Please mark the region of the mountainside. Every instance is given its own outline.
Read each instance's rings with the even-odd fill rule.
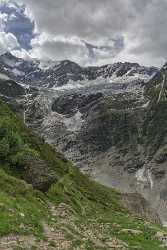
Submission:
[[[99,67],[91,67],[83,68],[69,61],[63,62],[45,62],[45,68],[40,69],[44,78],[33,73],[30,78],[25,75],[25,72],[34,72],[34,66],[39,69],[41,62],[33,61],[24,61],[25,67],[23,71],[22,59],[18,59],[8,54],[4,54],[0,59],[3,69],[2,74],[6,73],[13,79],[22,84],[25,94],[16,96],[8,101],[11,108],[15,111],[21,114],[26,125],[34,130],[42,139],[55,147],[58,151],[62,153],[85,173],[101,183],[126,193],[138,193],[142,195],[160,215],[163,224],[166,224],[167,219],[166,210],[166,173],[167,157],[166,153],[167,137],[167,81],[166,77],[167,73],[167,68],[165,64],[161,70],[151,67],[142,67],[137,64],[125,63],[120,63]],[[21,78],[12,73],[15,66],[4,66],[4,57],[9,59],[6,65],[11,65],[11,60],[20,61],[20,69],[24,72]],[[50,80],[51,71],[55,71],[53,77],[54,81],[46,80],[48,76]]]
[[[117,83],[118,82],[106,83],[103,79],[88,83],[83,87],[70,89],[49,91],[49,89],[43,90],[29,97],[26,115],[26,123],[47,141],[56,147],[85,172],[103,184],[115,187],[124,192],[139,192],[157,209],[164,223],[167,219],[166,215],[165,181],[166,183],[166,120],[166,93],[164,89],[165,84],[159,72],[148,82],[135,85],[129,82]],[[155,102],[155,92],[158,96]]]
[[[152,223],[159,223],[159,218],[146,201],[138,194],[129,194],[122,195],[112,189],[105,187],[90,180],[85,176],[81,174],[77,168],[72,166],[62,155],[54,151],[52,147],[45,143],[27,128],[23,124],[1,101],[0,104],[0,181],[1,185],[0,198],[0,248],[5,250],[10,249],[80,249],[97,249],[122,249],[120,250],[136,249],[151,250],[166,249],[166,230],[157,225]],[[138,216],[146,217],[145,221]]]

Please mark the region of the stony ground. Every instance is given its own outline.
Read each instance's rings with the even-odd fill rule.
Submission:
[[[85,223],[81,223],[76,220],[75,213],[70,206],[63,203],[56,207],[51,203],[49,207],[51,214],[51,219],[50,223],[43,222],[43,239],[38,238],[33,235],[27,235],[21,236],[13,234],[10,234],[1,238],[0,239],[0,250],[42,250],[50,250],[54,249],[61,250],[84,250],[89,249],[96,250],[100,249],[109,250],[109,249],[116,250],[126,250],[130,249],[137,250],[143,250],[147,249],[136,244],[132,245],[127,243],[128,238],[138,238],[142,237],[144,233],[141,229],[141,224],[139,223],[138,229],[124,228],[121,224],[115,223],[100,223],[96,220],[89,221]],[[158,249],[166,249],[167,242],[163,238],[167,237],[167,232],[159,231],[154,235],[154,239],[160,240]],[[151,224],[147,222],[146,225],[152,229]],[[126,240],[121,240],[119,235],[123,236]],[[115,232],[112,237],[111,236],[111,232]],[[24,224],[20,226],[24,228]],[[114,236],[115,233],[118,236]]]

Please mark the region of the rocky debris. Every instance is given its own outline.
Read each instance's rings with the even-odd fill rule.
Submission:
[[[115,223],[113,223],[112,226],[112,228],[116,229],[120,229],[121,227],[119,224]]]
[[[23,167],[22,176],[25,181],[30,184],[32,184],[33,187],[40,190],[44,192],[46,192],[54,181],[55,179],[55,172],[48,167],[45,161],[40,159],[40,158],[32,156],[28,156],[23,159]]]
[[[115,249],[120,250],[128,250],[128,244],[127,244],[124,242],[116,238],[114,238],[114,239],[106,241],[105,244],[111,249],[117,250]]]
[[[161,243],[162,241],[162,246],[165,246],[166,248],[167,244],[167,233],[165,232],[158,231],[155,235],[155,239],[160,241]]]
[[[34,249],[39,250],[53,250],[55,249],[60,250],[62,249],[67,250],[71,249],[71,242],[67,240],[66,240],[65,236],[60,230],[56,232],[53,228],[51,228],[47,225],[45,223],[44,228],[44,232],[46,239],[47,240],[42,240],[30,235],[31,236],[26,236],[10,235],[0,238],[0,249],[3,250],[23,249],[30,250]]]
[[[33,236],[20,236],[12,234],[9,235],[1,238],[0,239],[0,249],[3,250],[10,250],[22,248],[26,249],[30,249],[29,250],[36,246],[37,242],[37,239]]]
[[[54,227],[50,227],[48,224],[44,223],[43,222],[43,227],[45,236],[47,239],[47,241],[51,243],[52,246],[53,244],[53,249],[65,249],[63,250],[70,249],[72,247],[72,243],[71,241],[66,239],[66,237],[65,232],[64,232],[61,230]]]
[[[52,241],[59,242],[59,237],[57,236],[57,232],[61,239],[63,238],[62,234],[58,228],[62,228],[62,225],[66,233],[73,235],[73,239],[81,241],[80,236],[82,237],[82,241],[87,242],[92,242],[92,245],[93,243],[95,249],[98,248],[103,248],[107,247],[109,249],[127,250],[128,249],[128,245],[124,242],[116,238],[111,238],[105,237],[106,233],[107,232],[112,228],[120,229],[119,225],[115,223],[112,224],[108,223],[109,224],[97,223],[95,219],[89,224],[76,224],[77,221],[75,221],[74,212],[72,208],[68,205],[64,203],[61,203],[56,207],[51,204],[50,206],[50,210],[52,215],[58,223],[59,224],[55,227],[51,227],[48,225],[44,223],[44,229],[45,235],[48,235],[48,239]],[[82,247],[80,248],[74,248],[75,250],[80,249],[78,250],[82,249]],[[74,228],[71,232],[70,228]],[[83,249],[85,249],[84,245],[83,244]]]
[[[131,212],[137,216],[144,218],[153,223],[160,224],[161,224],[161,221],[156,211],[152,208],[151,207],[148,201],[141,196],[140,194],[136,193],[132,193],[130,194],[122,194],[121,196],[122,200],[122,204]]]
[[[138,235],[140,235],[144,233],[140,230],[132,229],[121,229],[120,231],[121,233],[125,233],[137,236]]]
[[[68,220],[66,219],[68,219],[72,220],[74,211],[72,210],[70,206],[64,203],[61,203],[57,206],[59,207],[52,206],[51,205],[50,210],[53,216],[56,216],[62,219]]]

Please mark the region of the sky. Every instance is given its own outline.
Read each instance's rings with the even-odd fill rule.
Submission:
[[[35,58],[47,60],[51,59],[57,61],[67,59],[74,61],[82,65],[99,65],[113,63],[119,61],[126,62],[124,61],[136,62],[143,65],[162,66],[167,60],[167,0],[16,0],[0,0],[0,55],[8,51],[19,57],[30,58]]]

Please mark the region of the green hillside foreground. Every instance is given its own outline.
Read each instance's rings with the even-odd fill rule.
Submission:
[[[60,154],[55,152],[52,147],[45,143],[28,129],[22,123],[8,108],[8,107],[0,101],[0,209],[0,249],[62,249],[86,250],[111,249],[124,250],[128,249],[147,250],[153,250],[166,249],[158,239],[158,235],[165,234],[166,230],[159,225],[152,224],[140,218],[137,218],[131,214],[122,206],[121,195],[114,190],[103,186],[89,179],[80,173],[78,169],[74,167]]]

